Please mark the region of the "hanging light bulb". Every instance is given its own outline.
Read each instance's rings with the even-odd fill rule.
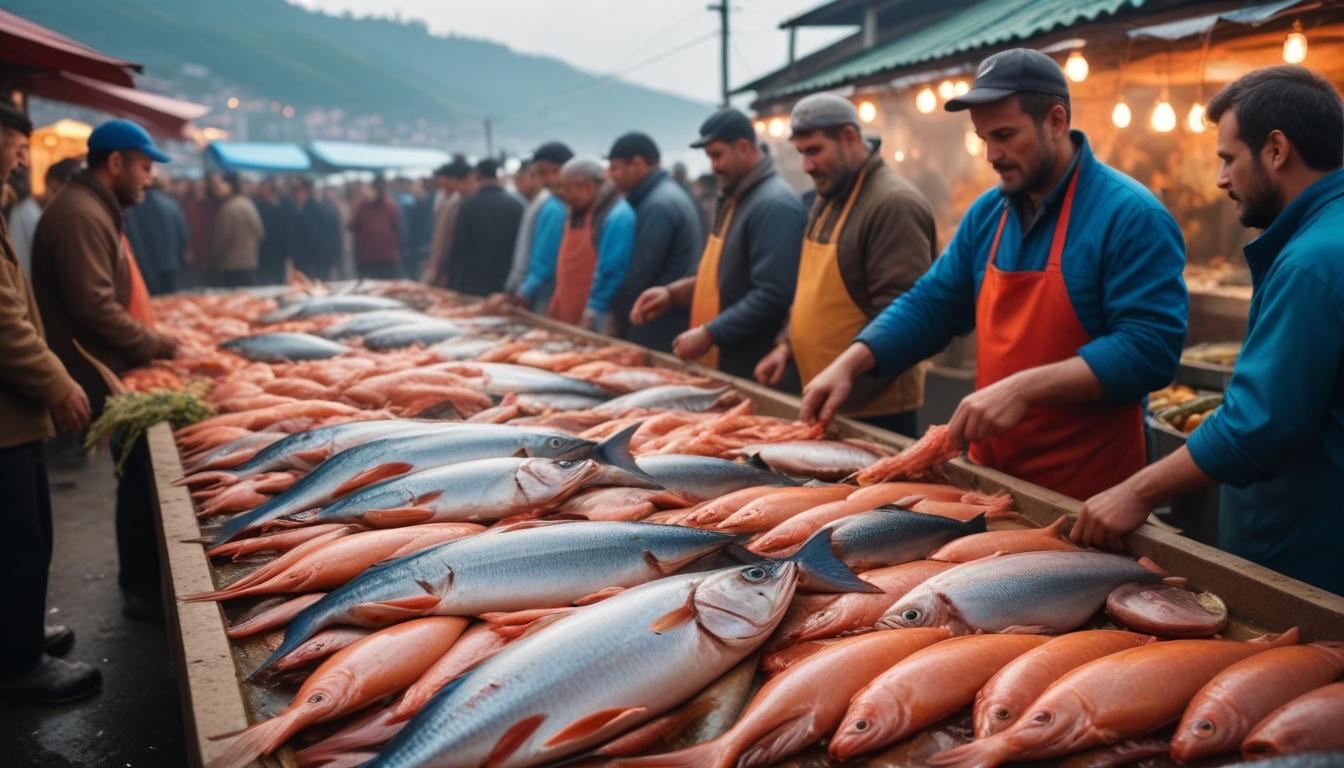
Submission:
[[[768,124],[768,132],[771,137],[778,138],[783,137],[785,130],[785,123],[782,117],[773,117]]]
[[[895,151],[893,156],[896,162],[902,163],[906,160],[906,155],[904,151],[899,149]]]
[[[1302,30],[1301,21],[1294,20],[1293,31],[1286,36],[1283,46],[1283,59],[1289,64],[1301,64],[1307,56],[1308,50],[1308,41]]]
[[[1155,107],[1151,116],[1151,125],[1154,130],[1161,133],[1167,133],[1172,131],[1176,127],[1177,119],[1174,109],[1164,96]]]
[[[1125,128],[1130,125],[1132,118],[1131,110],[1123,100],[1117,102],[1112,113],[1112,120],[1114,125],[1119,128]]]
[[[865,100],[859,104],[857,112],[861,121],[865,123],[871,123],[877,118],[877,109],[875,105],[872,101]]]
[[[1068,56],[1064,67],[1064,71],[1069,80],[1076,83],[1081,83],[1085,81],[1090,71],[1089,64],[1080,51],[1075,50]]]
[[[945,101],[954,97],[955,93],[955,87],[951,80],[943,80],[938,87],[938,96]]]
[[[954,92],[957,97],[962,96],[969,92],[970,84],[964,80],[960,80],[955,83],[954,88]]]
[[[766,131],[766,125],[764,121],[760,120],[756,120],[753,124],[754,129],[757,134],[764,134]]]
[[[973,157],[979,156],[984,151],[984,143],[974,130],[968,130],[964,137],[964,143],[967,153]]]
[[[1192,106],[1187,117],[1187,126],[1190,131],[1194,133],[1201,133],[1205,131],[1207,127],[1205,119],[1206,109],[1204,105],[1196,101]]]
[[[916,95],[916,106],[919,112],[925,114],[933,113],[937,106],[937,98],[933,90],[929,87],[925,87]]]

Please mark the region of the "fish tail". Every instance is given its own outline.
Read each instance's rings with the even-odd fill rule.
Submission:
[[[270,754],[304,724],[296,716],[301,710],[295,709],[286,711],[273,718],[256,724],[239,734],[227,750],[207,763],[204,768],[245,768],[260,756]]]
[[[608,763],[609,768],[731,768],[735,758],[734,751],[721,739],[715,739],[689,748],[667,753],[631,758],[621,758]]]
[[[270,656],[245,678],[249,682],[255,680],[264,672],[300,646],[320,630],[325,628],[326,622],[320,621],[321,614],[317,610],[324,600],[320,600],[297,614],[286,628],[283,640]]]
[[[601,463],[616,467],[630,473],[640,479],[652,484],[657,488],[662,487],[638,465],[630,451],[630,442],[636,431],[644,424],[642,420],[626,427],[605,440],[594,448],[594,458]]]
[[[803,575],[804,584],[812,591],[880,593],[881,589],[870,583],[862,580],[841,560],[833,552],[831,539],[834,529],[826,528],[815,533],[795,554],[783,559],[796,563]]]
[[[992,768],[1012,759],[1012,750],[1010,745],[1001,737],[989,737],[939,752],[927,759],[926,764],[940,768]]]
[[[987,531],[987,526],[988,512],[983,512],[966,522],[965,525],[968,531],[974,533],[981,533]]]

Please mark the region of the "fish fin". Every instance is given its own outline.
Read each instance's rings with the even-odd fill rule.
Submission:
[[[761,457],[759,453],[755,453],[750,455],[744,463],[748,466],[757,469],[768,472],[774,472],[773,468],[766,462]]]
[[[1156,574],[1165,578],[1170,576],[1171,574],[1149,558],[1145,556],[1138,559],[1138,564],[1144,568]]]
[[[232,744],[221,754],[206,764],[204,768],[243,768],[251,764],[260,756],[270,754],[302,726],[303,722],[295,716],[303,710],[296,709],[287,711],[275,717],[256,724],[237,735]]]
[[[481,768],[496,768],[506,762],[509,757],[528,740],[545,719],[545,715],[538,714],[525,718],[516,723],[507,730],[496,744]]]
[[[525,623],[506,625],[491,625],[490,630],[500,637],[513,640],[528,636],[533,634],[567,615],[565,611],[543,615],[529,623]]]
[[[965,525],[970,532],[975,533],[983,532],[987,531],[987,513],[983,512],[973,518],[965,522]]]
[[[694,593],[692,592],[684,603],[658,618],[648,627],[652,632],[660,634],[693,620],[696,614],[693,607]]]
[[[434,510],[425,507],[415,506],[368,511],[362,515],[362,519],[374,527],[383,528],[404,527],[430,521],[434,516]]]
[[[810,710],[781,723],[767,733],[759,737],[743,751],[739,757],[739,763],[746,765],[767,765],[776,763],[785,756],[796,753],[818,738],[812,734],[816,723],[816,715]]]
[[[593,458],[600,463],[621,469],[633,476],[633,478],[644,483],[643,487],[654,489],[663,489],[661,485],[638,465],[630,451],[630,440],[638,429],[643,425],[642,421],[629,425],[597,445],[593,450]]]
[[[587,738],[604,728],[617,728],[630,724],[635,720],[646,715],[649,711],[647,707],[635,707],[626,709],[615,708],[599,711],[576,720],[563,728],[544,743],[545,747],[554,747],[569,742]]]
[[[684,731],[691,722],[708,714],[712,710],[715,703],[714,698],[698,697],[672,712],[649,721],[608,742],[590,754],[594,757],[619,757],[636,755],[650,752],[654,746]]]
[[[374,483],[401,475],[410,470],[414,466],[405,462],[388,462],[363,470],[345,481],[332,494],[332,498],[337,498]]]
[[[1060,538],[1063,538],[1065,531],[1064,527],[1068,522],[1070,518],[1067,516],[1061,516],[1049,525],[1041,529],[1040,533]]]
[[[1042,625],[1013,625],[996,631],[999,634],[1023,634],[1046,635],[1054,635],[1059,633],[1053,628]]]
[[[987,768],[1003,764],[1013,758],[1013,747],[1003,737],[1003,731],[990,737],[976,740],[966,744],[939,752],[926,759],[926,763],[941,768]]]
[[[804,576],[799,585],[805,587],[808,591],[882,593],[880,588],[859,578],[832,550],[833,529],[823,528],[815,533],[792,555],[783,559],[796,563]]]
[[[1270,633],[1265,634],[1250,640],[1248,642],[1265,645],[1272,648],[1297,644],[1300,639],[1300,633],[1298,628],[1294,626],[1277,635]]]
[[[681,750],[660,754],[629,758],[621,758],[607,764],[609,768],[728,768],[733,765],[735,750],[729,749],[723,742],[723,738],[715,739]]]
[[[1170,576],[1163,579],[1164,583],[1170,586],[1181,587],[1183,588],[1188,586],[1189,580],[1187,577]]]
[[[568,606],[552,608],[531,609],[508,612],[489,612],[480,614],[478,618],[486,622],[500,627],[511,626],[526,626],[545,617],[562,615],[572,612],[576,608]]]
[[[622,592],[626,589],[622,587],[608,587],[574,601],[574,606],[584,606],[599,602]]]
[[[439,603],[439,598],[430,594],[423,594],[370,603],[363,603],[352,608],[351,613],[359,619],[377,624],[403,620],[419,616]]]

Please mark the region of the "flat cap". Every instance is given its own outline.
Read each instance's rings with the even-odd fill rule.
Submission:
[[[690,144],[691,148],[702,148],[714,141],[722,141],[730,143],[742,139],[754,141],[755,132],[751,119],[741,111],[730,107],[719,110],[709,117],[700,127],[700,139]]]
[[[846,125],[860,126],[857,110],[849,100],[833,94],[821,93],[806,96],[794,105],[791,114],[791,129],[794,134],[810,132],[820,129]]]
[[[631,131],[622,135],[615,140],[608,154],[608,159],[620,159],[627,160],[637,157],[641,157],[651,164],[660,162],[660,151],[653,139],[643,132]]]

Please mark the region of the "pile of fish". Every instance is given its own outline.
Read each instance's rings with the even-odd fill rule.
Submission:
[[[221,602],[249,684],[286,704],[236,737],[210,768],[242,765],[287,746],[299,766],[532,766],[574,762],[636,766],[759,766],[793,758],[811,766],[859,757],[877,764],[992,765],[1096,751],[1111,764],[1161,754],[1186,763],[1240,752],[1249,758],[1343,747],[1344,718],[1344,644],[1298,644],[1296,630],[1261,639],[1224,639],[1229,617],[1217,597],[1193,592],[1152,562],[1077,548],[1064,535],[1065,520],[1037,529],[1014,511],[1011,496],[977,494],[940,481],[936,468],[958,452],[938,426],[899,454],[882,445],[828,438],[813,426],[752,413],[752,403],[717,381],[652,366],[637,348],[575,340],[410,287],[398,298],[384,286],[376,295],[330,293],[283,303],[232,295],[180,298],[156,307],[162,323],[200,339],[172,375],[210,375],[219,415],[176,432],[186,474],[219,575],[216,590],[178,598]]]

